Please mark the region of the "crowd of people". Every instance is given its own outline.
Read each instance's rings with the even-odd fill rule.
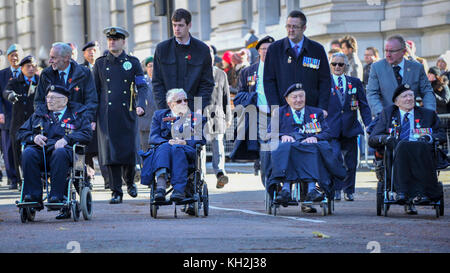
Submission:
[[[128,194],[134,198],[139,194],[136,185],[142,163],[138,151],[156,150],[151,154],[152,170],[146,170],[156,177],[158,200],[164,200],[166,187],[169,180],[174,189],[171,200],[184,200],[188,162],[192,156],[195,143],[211,143],[213,168],[217,179],[216,188],[223,188],[229,181],[225,168],[224,134],[235,118],[245,126],[245,138],[237,138],[229,158],[255,160],[255,167],[261,171],[261,181],[270,193],[281,187],[276,202],[287,204],[293,182],[304,178],[305,173],[328,172],[327,179],[334,179],[331,197],[340,201],[342,191],[346,201],[354,201],[357,158],[357,138],[366,128],[375,127],[377,136],[391,134],[389,125],[385,131],[382,123],[390,122],[383,110],[396,104],[402,113],[423,106],[427,115],[450,113],[449,59],[443,54],[429,70],[424,59],[416,56],[414,42],[397,35],[387,37],[384,50],[385,58],[381,60],[378,48],[366,47],[362,63],[358,56],[358,45],[355,37],[348,35],[332,42],[327,55],[323,45],[304,36],[308,18],[300,11],[290,11],[286,21],[286,37],[277,41],[269,35],[258,40],[252,31],[243,48],[236,51],[225,51],[220,57],[214,45],[208,45],[189,34],[192,24],[190,11],[178,9],[171,15],[174,37],[159,43],[153,55],[141,60],[124,52],[128,31],[119,27],[109,27],[104,30],[108,48],[102,53],[96,40],[88,43],[82,47],[84,63],[76,64],[77,47],[71,43],[54,42],[49,54],[48,67],[39,68],[34,56],[24,56],[20,45],[14,43],[5,52],[10,66],[0,72],[0,121],[3,158],[10,188],[17,189],[23,172],[25,200],[41,201],[42,189],[35,184],[39,169],[32,164],[42,164],[38,150],[44,146],[52,167],[58,170],[52,177],[58,187],[52,188],[50,202],[61,202],[64,198],[64,180],[61,175],[70,164],[70,145],[78,141],[87,145],[86,161],[90,178],[95,178],[93,157],[97,157],[106,188],[112,191],[111,204],[122,203],[122,185],[126,184]],[[342,166],[342,170],[304,164],[303,160],[280,163],[292,153],[300,158],[307,155],[302,145],[320,143],[317,154],[330,150],[333,157],[322,160],[329,166]],[[317,190],[317,184],[325,188],[330,184],[313,175],[307,178],[307,201],[323,199],[323,192]],[[173,133],[187,131],[184,125],[193,127],[206,117],[205,128],[200,139],[189,139]],[[235,116],[234,108],[254,106],[258,118],[253,121],[248,112]],[[412,92],[414,107],[404,107],[399,98]],[[414,115],[412,129],[429,128]],[[280,143],[277,149],[266,149],[274,138]],[[258,136],[250,138],[250,127],[256,124]],[[302,211],[309,213],[316,211],[311,205],[302,205]],[[70,211],[60,214],[59,219],[67,218]],[[181,118],[185,124],[179,128],[175,125]],[[410,203],[408,213],[415,213],[414,206]],[[22,151],[22,142],[29,146]]]

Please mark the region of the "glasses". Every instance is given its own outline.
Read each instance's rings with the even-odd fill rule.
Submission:
[[[285,27],[287,29],[291,29],[298,30],[302,28],[304,26],[302,25],[292,25],[286,24]]]
[[[46,100],[54,100],[66,98],[62,96],[61,97],[57,96],[46,96],[46,98],[45,96]]]
[[[401,49],[393,50],[384,50],[386,54],[387,53],[393,54],[398,52],[404,49],[405,48],[399,48]]]
[[[345,66],[345,63],[338,63],[332,62],[331,65],[334,66],[339,65],[337,66],[341,67]]]
[[[174,101],[178,104],[181,104],[183,102],[188,103],[188,99],[182,99]]]

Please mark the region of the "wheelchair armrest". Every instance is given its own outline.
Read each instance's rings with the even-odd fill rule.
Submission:
[[[86,145],[82,145],[82,144],[75,143],[72,147],[74,154],[83,155],[85,155],[86,151]]]

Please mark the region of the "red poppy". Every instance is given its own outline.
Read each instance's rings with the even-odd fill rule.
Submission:
[[[72,82],[72,78],[69,78],[68,81],[70,84]]]
[[[191,60],[191,55],[190,54],[186,56],[187,61],[188,60]]]
[[[64,119],[63,122],[66,123],[68,122],[68,119]]]
[[[418,123],[420,122],[420,119],[415,119],[415,122]]]
[[[350,82],[348,85],[349,89],[352,89],[352,84]]]
[[[315,118],[315,114],[310,114],[310,118],[313,119]]]
[[[290,115],[290,113],[286,113],[286,116],[289,117]]]

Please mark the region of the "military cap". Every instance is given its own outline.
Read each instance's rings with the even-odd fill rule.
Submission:
[[[397,97],[402,93],[406,91],[411,90],[411,87],[407,84],[403,84],[399,85],[395,90],[392,98],[392,100],[394,103],[396,98]]]
[[[5,55],[8,55],[14,52],[15,51],[17,51],[22,50],[21,46],[18,44],[12,44],[7,50],[7,54]]]
[[[64,86],[58,85],[49,85],[47,88],[47,93],[49,92],[53,92],[61,94],[67,97],[71,96],[70,95],[70,91],[66,88]]]
[[[84,51],[89,48],[92,47],[98,47],[99,45],[97,41],[92,41],[87,43],[83,46],[82,51]]]
[[[257,45],[255,46],[256,50],[259,50],[259,48],[262,44],[267,43],[273,43],[275,41],[273,37],[269,36],[265,36],[265,37],[258,41]]]
[[[103,32],[107,38],[113,38],[124,39],[128,37],[129,37],[129,32],[124,29],[120,27],[108,27],[103,30]]]
[[[22,66],[28,63],[31,63],[35,65],[37,64],[36,59],[31,55],[29,55],[25,57],[20,61],[19,66]]]
[[[153,62],[154,59],[151,55],[149,58],[148,56],[145,60],[144,64],[146,67],[148,63]]]
[[[296,91],[301,90],[305,91],[304,90],[301,83],[297,83],[293,84],[288,88],[284,94],[284,97],[287,97],[290,93]]]

